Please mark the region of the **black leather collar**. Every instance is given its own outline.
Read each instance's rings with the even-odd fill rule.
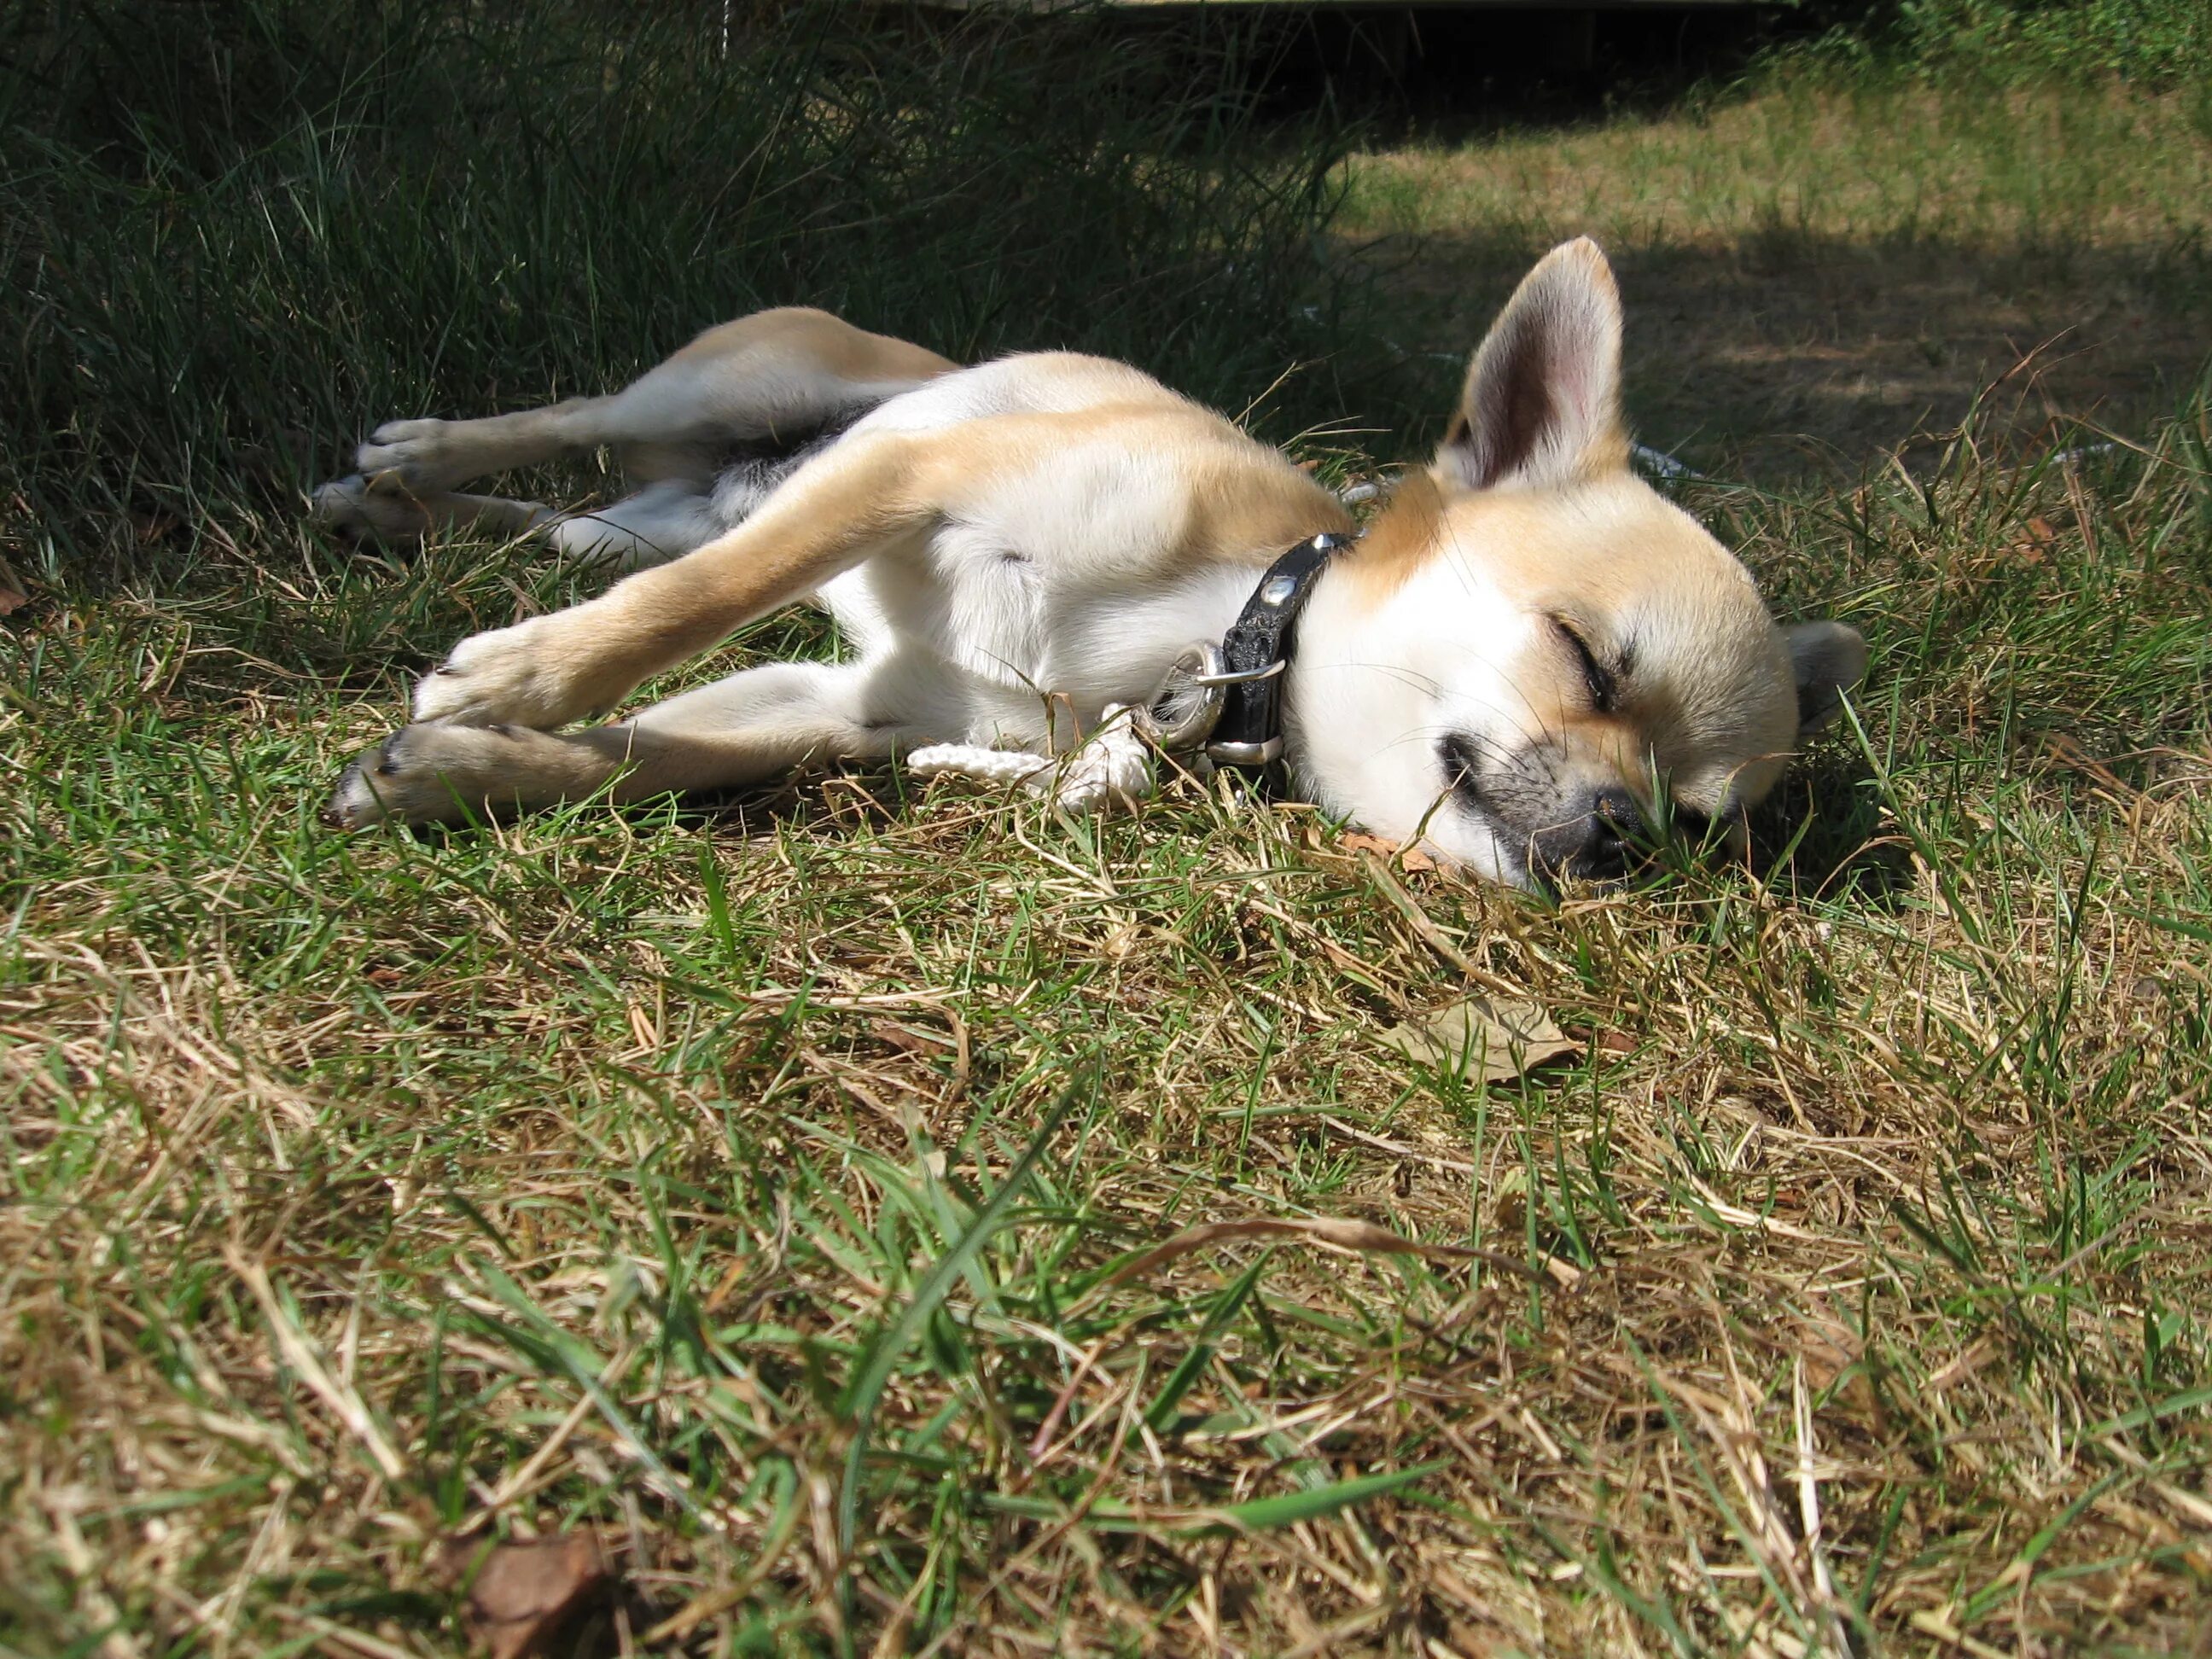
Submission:
[[[1282,686],[1295,644],[1295,623],[1334,556],[1354,538],[1349,535],[1324,532],[1286,550],[1267,568],[1220,647],[1225,695],[1222,713],[1203,750],[1214,763],[1271,781],[1279,775],[1284,746],[1282,723]]]

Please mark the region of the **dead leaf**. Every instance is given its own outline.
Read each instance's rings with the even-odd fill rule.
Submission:
[[[2142,792],[2119,777],[2106,763],[2088,755],[2075,738],[2060,732],[2045,738],[2045,753],[2059,764],[2087,776],[2124,803],[2140,796]]]
[[[1442,1067],[1465,1068],[1467,1075],[1491,1082],[1508,1081],[1548,1062],[1577,1053],[1582,1046],[1566,1036],[1538,1003],[1523,999],[1474,995],[1456,1001],[1421,1019],[1390,1027],[1381,1034],[1382,1041],[1417,1061]]]
[[[179,527],[179,520],[167,513],[138,511],[134,510],[126,514],[138,541],[143,545],[150,545],[164,539]]]
[[[478,1546],[456,1540],[447,1547],[449,1568],[458,1577],[471,1573],[463,1618],[472,1637],[485,1647],[492,1659],[526,1659],[543,1652],[571,1621],[607,1592],[613,1579],[595,1534],[580,1530],[559,1536]]]
[[[2014,563],[2025,566],[2039,566],[2045,562],[2046,554],[2057,543],[2057,532],[2046,519],[2039,516],[2029,519],[2022,538],[2005,546],[2002,555],[1994,556],[1988,562],[2007,557]]]
[[[28,603],[29,595],[27,588],[3,557],[0,559],[0,617],[10,614]]]
[[[1416,847],[1405,847],[1384,838],[1356,832],[1340,836],[1338,845],[1342,850],[1352,852],[1372,852],[1379,856],[1394,860],[1401,868],[1410,872],[1434,872],[1438,866],[1434,860]]]
[[[1431,1243],[1406,1237],[1377,1224],[1347,1218],[1256,1218],[1194,1225],[1117,1268],[1096,1287],[1101,1291],[1143,1275],[1176,1258],[1218,1243],[1251,1238],[1297,1238],[1341,1252],[1418,1255],[1434,1260],[1481,1260],[1531,1279],[1538,1276],[1527,1264],[1477,1247]]]
[[[1824,1309],[1818,1309],[1798,1322],[1797,1351],[1804,1363],[1808,1382],[1817,1392],[1827,1389],[1850,1367],[1863,1358],[1863,1346],[1856,1333]]]
[[[1927,1379],[1923,1388],[1924,1392],[1939,1395],[1972,1376],[1996,1357],[1996,1348],[1993,1343],[1985,1339],[1973,1343]]]

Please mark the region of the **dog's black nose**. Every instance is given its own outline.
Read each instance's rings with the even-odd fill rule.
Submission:
[[[1536,861],[1551,878],[1616,880],[1628,874],[1636,845],[1644,832],[1644,818],[1634,798],[1623,789],[1613,787],[1594,793],[1585,816],[1565,821],[1531,838]]]

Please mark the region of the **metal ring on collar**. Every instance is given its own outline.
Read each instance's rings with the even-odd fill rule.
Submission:
[[[1159,750],[1177,753],[1198,749],[1206,742],[1219,721],[1226,704],[1226,685],[1237,677],[1225,675],[1218,647],[1201,642],[1187,647],[1171,666],[1149,704],[1132,711],[1133,722],[1139,736]],[[1166,716],[1162,711],[1171,705],[1176,712]]]
[[[1191,677],[1190,683],[1200,685],[1223,687],[1233,684],[1257,682],[1274,678],[1285,672],[1288,665],[1286,659],[1277,658],[1256,668],[1239,671],[1224,670]]]

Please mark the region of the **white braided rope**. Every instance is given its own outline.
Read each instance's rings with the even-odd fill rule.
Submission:
[[[1123,705],[1109,704],[1100,724],[1079,747],[1059,760],[1023,751],[1002,750],[967,744],[933,744],[910,751],[904,759],[908,770],[922,776],[949,775],[1000,784],[1018,782],[1070,813],[1088,813],[1112,805],[1132,805],[1153,793],[1152,771],[1146,751]]]

